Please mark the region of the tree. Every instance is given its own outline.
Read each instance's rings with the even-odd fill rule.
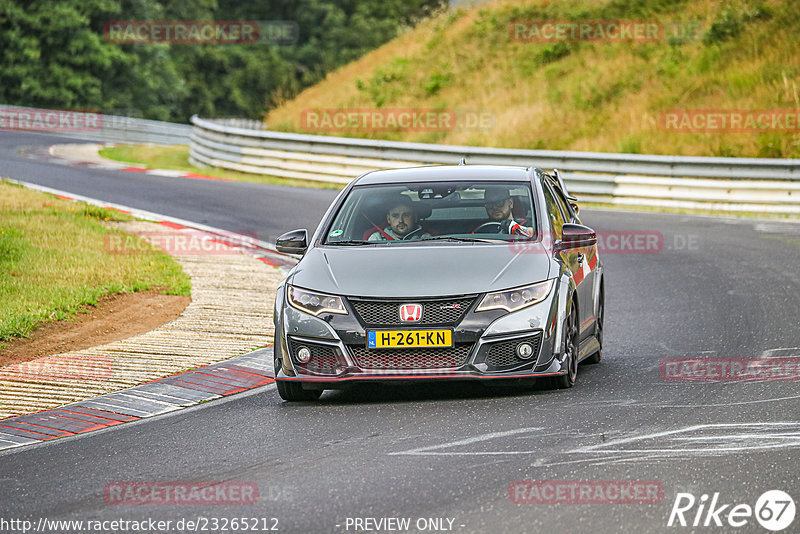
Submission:
[[[179,0],[3,0],[0,4],[0,103],[53,108],[92,109],[164,120],[187,121],[190,115],[260,117],[282,98],[289,98],[322,79],[327,72],[355,59],[396,36],[399,31],[442,5],[442,0],[255,0],[245,3],[232,0],[200,0],[189,3]],[[298,26],[298,42],[284,45],[264,43],[235,45],[147,44],[118,44],[104,40],[103,27],[112,20],[229,20],[288,21]]]

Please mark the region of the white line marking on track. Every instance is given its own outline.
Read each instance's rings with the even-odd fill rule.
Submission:
[[[777,422],[775,423],[728,423],[695,425],[679,429],[647,434],[614,440],[596,445],[583,446],[567,452],[567,454],[580,454],[595,453],[608,454],[631,453],[638,454],[649,453],[682,455],[698,453],[707,454],[750,451],[800,446],[800,432],[786,432],[781,430],[792,429],[800,429],[800,422]],[[700,443],[707,441],[717,441],[718,446],[709,445],[695,448],[684,448],[682,443],[680,448],[659,447],[655,448],[624,448],[633,443],[656,439],[665,445],[676,441]],[[692,435],[685,437],[679,435],[683,434],[709,431],[713,434],[704,436]],[[742,434],[741,430],[758,430],[756,434]],[[747,443],[748,440],[760,440],[762,443]],[[736,433],[725,433],[726,430],[740,431]]]
[[[776,422],[772,423],[729,423],[693,425],[678,429],[655,432],[613,440],[594,445],[584,445],[563,454],[583,454],[585,458],[552,462],[545,458],[537,458],[530,467],[543,467],[576,464],[599,465],[683,457],[689,459],[700,454],[709,455],[800,447],[800,422]],[[543,428],[522,428],[508,431],[490,433],[455,441],[392,453],[388,455],[439,456],[471,456],[488,457],[530,455],[535,456],[542,454],[541,448],[530,450],[491,450],[469,451],[443,450],[490,441],[499,438],[525,439],[530,437],[541,438],[549,434],[538,434],[534,436],[524,436]],[[643,448],[636,448],[636,444],[641,444]],[[510,445],[506,439],[503,444]]]
[[[488,433],[473,437],[460,440],[432,446],[422,447],[400,452],[389,453],[389,455],[473,455],[496,454],[518,454],[529,453],[521,451],[499,452],[431,452],[436,450],[465,445],[486,441],[499,438],[542,430],[539,426],[538,427],[522,428],[508,431]]]
[[[661,408],[692,408],[715,407],[724,407],[740,405],[760,404],[763,403],[800,399],[800,395],[792,396],[768,399],[761,399],[749,401],[732,402],[728,403],[704,404],[649,404],[647,403],[637,404],[637,406],[645,406]],[[756,383],[754,382],[746,382],[749,383]]]

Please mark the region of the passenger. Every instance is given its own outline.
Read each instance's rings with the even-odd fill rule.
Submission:
[[[533,234],[533,228],[524,226],[514,219],[513,214],[514,198],[511,196],[508,188],[499,186],[490,186],[486,188],[484,195],[484,204],[489,220],[485,223],[481,224],[473,233],[498,233],[519,235],[530,238]]]
[[[423,239],[432,237],[429,233],[425,232],[419,224],[419,218],[414,208],[412,200],[403,194],[391,202],[390,207],[387,211],[386,220],[390,225],[383,230],[376,231],[368,237],[368,241],[411,240]]]

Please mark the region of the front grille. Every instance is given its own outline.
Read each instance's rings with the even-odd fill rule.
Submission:
[[[426,348],[378,350],[374,349],[368,349],[363,346],[353,346],[349,347],[356,361],[357,365],[363,369],[402,370],[449,368],[457,368],[464,365],[474,345],[470,343],[457,344],[452,348]]]
[[[294,365],[299,372],[305,374],[320,374],[331,375],[336,374],[339,350],[333,346],[312,343],[290,339],[289,342],[289,348]],[[303,347],[308,348],[311,352],[311,359],[306,363],[299,363],[297,357],[298,351]]]
[[[487,364],[494,367],[508,367],[520,365],[524,363],[531,363],[536,361],[540,347],[542,334],[538,333],[534,335],[522,338],[492,343],[489,347],[486,359]],[[519,358],[516,351],[518,345],[524,342],[531,344],[533,348],[533,352],[532,356],[526,359]]]
[[[400,306],[404,304],[417,303],[423,305],[423,313],[420,321],[413,324],[417,325],[440,326],[457,324],[467,312],[475,300],[475,297],[465,297],[430,300],[417,300],[393,301],[358,299],[350,298],[349,301],[365,326],[379,326],[406,325],[410,323],[401,321],[400,316]]]

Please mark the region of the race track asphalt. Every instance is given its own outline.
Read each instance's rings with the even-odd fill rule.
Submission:
[[[401,388],[368,386],[341,392],[326,392],[318,403],[282,403],[273,386],[136,423],[0,453],[0,519],[57,520],[171,520],[207,518],[277,518],[279,532],[359,532],[354,519],[403,517],[452,519],[452,532],[766,532],[753,516],[739,529],[725,523],[731,505],[720,514],[724,527],[705,526],[675,527],[666,526],[678,493],[718,496],[718,504],[754,506],[764,491],[778,489],[800,499],[800,392],[797,381],[669,381],[662,378],[663,360],[671,358],[766,358],[800,356],[798,325],[800,314],[800,225],[773,221],[718,219],[682,215],[585,210],[582,220],[599,231],[628,235],[639,230],[661,236],[659,249],[606,253],[606,324],[604,357],[600,365],[581,365],[576,386],[572,390],[502,389],[440,383]],[[293,227],[313,228],[336,192],[275,186],[164,178],[139,174],[72,168],[31,159],[17,153],[20,147],[60,142],[42,135],[2,133],[0,137],[0,175],[241,232],[256,232],[267,239]],[[104,498],[104,487],[117,482],[225,482],[257,484],[259,500],[253,505],[123,505]],[[640,504],[517,504],[508,497],[511,483],[528,480],[578,482],[648,481],[664,491],[655,502]],[[684,515],[691,524],[698,509],[696,505]],[[799,518],[785,532],[798,532]]]

